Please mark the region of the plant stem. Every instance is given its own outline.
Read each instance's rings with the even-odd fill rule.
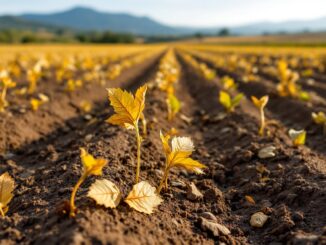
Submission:
[[[157,194],[161,194],[160,193],[162,189],[164,184],[167,185],[167,181],[169,170],[170,169],[166,168],[163,176],[158,187],[156,191]]]
[[[74,187],[74,188],[71,195],[70,204],[70,212],[69,216],[71,217],[75,217],[76,213],[75,214],[76,209],[75,204],[75,198],[77,191],[80,186],[85,180],[88,174],[87,173],[83,173],[83,174],[79,179],[75,186]]]
[[[5,214],[2,207],[0,207],[0,212],[3,218],[4,216],[5,218]]]
[[[265,120],[264,111],[263,106],[261,109],[260,107],[261,122],[261,126],[259,131],[259,135],[262,136],[264,136]]]
[[[137,160],[136,177],[136,181],[135,179],[136,185],[139,181],[140,170],[140,166],[141,162],[140,164],[141,158],[140,159],[141,150],[140,152],[141,144],[141,137],[140,137],[138,124],[139,123],[135,124],[136,135],[137,143]]]

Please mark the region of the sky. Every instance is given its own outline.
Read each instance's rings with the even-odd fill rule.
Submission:
[[[163,23],[176,26],[210,27],[219,26],[234,26],[256,22],[265,21],[271,21],[278,22],[288,20],[306,20],[321,17],[326,17],[326,0],[87,0],[0,0],[0,14],[17,14],[29,12],[40,13],[47,13],[65,10],[77,6],[81,6],[90,7],[105,12],[124,12],[134,14],[140,16],[148,16]]]

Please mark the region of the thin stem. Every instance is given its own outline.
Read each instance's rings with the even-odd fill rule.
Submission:
[[[162,189],[164,184],[168,185],[167,184],[168,175],[169,171],[169,168],[166,168],[163,176],[158,187],[156,191],[157,194],[161,194],[160,193]]]
[[[260,110],[261,120],[261,126],[259,131],[259,135],[264,136],[265,121],[264,111],[263,106]]]
[[[141,160],[140,156],[141,152],[140,149],[141,151],[141,137],[139,133],[139,129],[138,124],[137,122],[135,125],[136,134],[137,144],[137,160],[136,177],[136,181],[135,179],[136,185],[139,181],[140,169]]]
[[[4,86],[1,96],[1,99],[4,103],[6,99],[7,86]]]
[[[70,217],[75,217],[76,213],[75,214],[76,209],[75,204],[75,198],[77,191],[82,183],[84,182],[87,176],[87,173],[83,173],[83,174],[79,179],[75,186],[74,187],[74,188],[71,195],[70,204]]]
[[[0,207],[0,212],[3,218],[4,216],[5,218],[5,214],[2,207]]]

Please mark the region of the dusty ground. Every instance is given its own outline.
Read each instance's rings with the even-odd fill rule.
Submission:
[[[134,179],[136,145],[133,133],[103,122],[113,112],[108,105],[105,88],[101,87],[87,88],[71,97],[59,92],[50,95],[52,103],[35,113],[27,113],[13,119],[9,115],[1,118],[0,146],[3,153],[0,159],[0,172],[8,171],[16,179],[17,187],[7,216],[0,219],[0,244],[203,244],[291,244],[326,244],[326,181],[325,138],[321,136],[319,128],[310,123],[308,107],[292,100],[279,98],[273,94],[273,83],[262,76],[263,83],[250,86],[240,82],[239,90],[244,92],[247,96],[271,93],[271,102],[268,106],[267,117],[275,119],[278,123],[269,127],[270,137],[262,138],[257,136],[258,115],[247,99],[235,113],[225,117],[221,116],[222,109],[217,99],[220,88],[219,80],[208,81],[196,74],[190,66],[178,56],[182,72],[177,94],[183,104],[182,113],[193,120],[189,122],[178,118],[171,124],[166,121],[166,107],[163,93],[155,88],[147,91],[145,115],[149,122],[149,134],[143,143],[141,179],[157,185],[162,173],[164,162],[158,130],[168,131],[173,127],[178,128],[180,135],[192,136],[197,149],[193,157],[208,166],[204,175],[199,176],[176,170],[170,177],[170,189],[162,193],[164,201],[153,215],[147,215],[136,212],[123,202],[115,210],[99,207],[84,195],[95,178],[91,177],[80,188],[76,202],[80,211],[74,220],[57,214],[62,202],[70,197],[72,188],[81,174],[81,165],[79,157],[79,147],[85,147],[96,156],[106,158],[110,161],[102,176],[116,183],[125,196],[131,189]],[[133,91],[141,84],[152,80],[157,69],[158,56],[127,71],[118,80],[110,82],[107,87],[121,87]],[[293,147],[287,135],[287,127],[293,123],[297,126],[308,126],[308,146]],[[202,227],[202,218],[210,212],[217,223],[226,226],[232,234],[216,236]],[[74,104],[86,96],[97,104],[91,113],[93,120],[87,121]],[[263,228],[252,228],[249,223],[250,216],[260,210],[270,217]],[[276,157],[266,160],[259,159],[257,155],[260,148],[271,145],[276,146]],[[192,201],[187,196],[187,186],[190,182],[194,183],[203,195],[203,199]],[[257,204],[250,204],[245,199],[245,195],[251,195]],[[257,171],[264,165],[264,171]]]

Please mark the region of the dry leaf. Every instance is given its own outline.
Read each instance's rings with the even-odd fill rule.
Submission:
[[[246,201],[250,203],[251,204],[255,205],[256,203],[252,196],[249,195],[245,195],[245,197]]]
[[[108,180],[104,179],[100,180],[96,180],[91,186],[88,192],[87,196],[95,200],[97,204],[102,205],[108,208],[116,208],[118,205],[121,199],[121,195],[120,191],[116,185],[112,182]]]
[[[102,175],[102,171],[103,167],[107,164],[107,160],[105,159],[96,159],[83,148],[80,148],[81,154],[81,158],[84,168],[84,172],[88,174],[86,175]]]
[[[156,188],[151,186],[148,182],[144,181],[142,181],[135,185],[134,185],[132,190],[124,201],[131,207],[140,212],[146,213],[147,214],[151,214],[156,207],[163,201],[157,193],[156,195]]]
[[[115,89],[115,88],[108,89],[108,94],[111,105],[113,107],[116,114],[113,115],[106,121],[115,125],[119,125],[129,129],[130,128],[134,128],[136,123],[137,123],[145,106],[145,96],[147,89],[147,84],[138,89],[134,97],[131,93],[130,93],[119,88]]]
[[[9,203],[13,197],[12,191],[13,193],[15,183],[13,178],[6,172],[0,176],[0,212],[3,217],[8,210],[8,205]]]

